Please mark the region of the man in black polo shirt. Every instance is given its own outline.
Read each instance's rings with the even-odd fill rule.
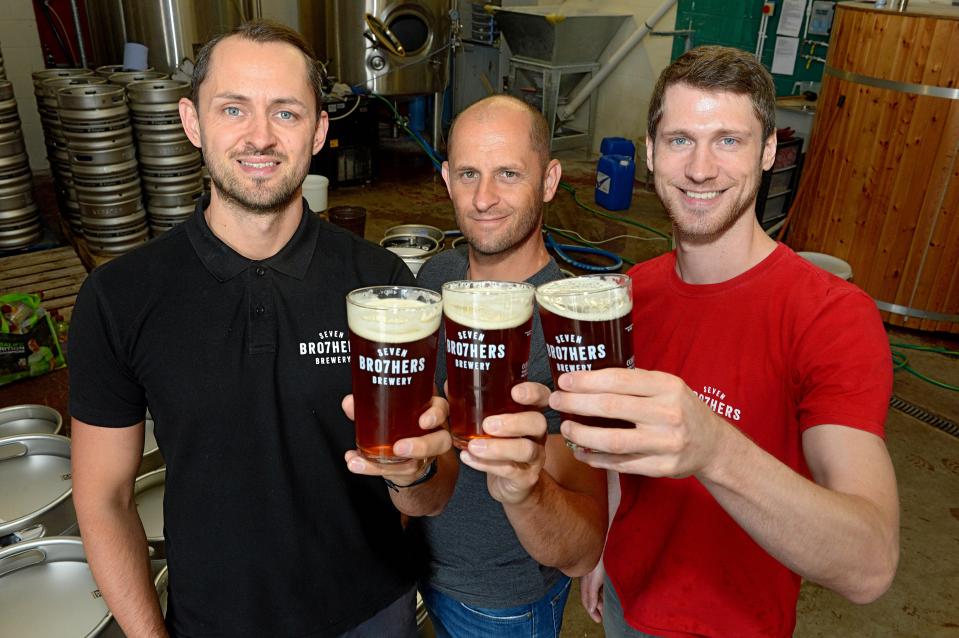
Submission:
[[[88,559],[108,605],[128,636],[410,636],[415,632],[413,587],[399,514],[435,515],[448,500],[455,470],[426,463],[450,448],[449,435],[440,426],[448,411],[441,398],[419,419],[425,434],[398,442],[393,451],[412,460],[384,469],[357,457],[351,420],[349,353],[344,297],[350,289],[373,284],[412,284],[412,275],[395,256],[314,217],[303,204],[300,188],[312,155],[321,148],[327,128],[311,53],[296,33],[278,25],[254,22],[208,43],[198,56],[192,97],[179,105],[185,132],[202,150],[213,181],[211,199],[198,204],[195,216],[155,241],[92,272],[78,297],[70,333],[74,496]],[[167,465],[164,511],[170,594],[165,627],[150,580],[146,549],[131,490],[142,448],[144,410],[148,403],[155,421],[155,434]],[[391,491],[377,475],[408,488]]]

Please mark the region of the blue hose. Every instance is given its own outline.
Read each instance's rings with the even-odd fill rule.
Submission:
[[[594,272],[617,272],[622,268],[623,260],[619,255],[599,248],[562,244],[557,243],[549,232],[544,230],[544,238],[546,246],[554,251],[561,260],[579,269]],[[583,262],[572,258],[566,253],[577,253],[597,256],[611,260],[610,264],[603,266]]]

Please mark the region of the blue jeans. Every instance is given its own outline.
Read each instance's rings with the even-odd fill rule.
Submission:
[[[564,576],[539,600],[533,603],[504,609],[479,608],[462,603],[426,585],[421,586],[421,593],[434,628],[437,638],[555,638],[560,635],[565,605],[569,594],[571,581]]]

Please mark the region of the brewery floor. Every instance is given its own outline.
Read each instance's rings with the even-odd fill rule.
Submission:
[[[834,637],[914,636],[918,638],[959,636],[959,439],[897,409],[890,408],[887,426],[887,442],[896,468],[902,505],[902,551],[898,574],[890,591],[875,604],[856,606],[815,585],[805,584],[800,595],[797,638]],[[367,208],[366,238],[378,242],[387,227],[401,223],[424,223],[451,230],[455,227],[447,194],[441,178],[432,172],[425,158],[412,152],[406,143],[387,144],[380,154],[379,177],[370,185],[338,188],[329,191],[329,206],[347,204]],[[596,215],[577,206],[570,192],[560,191],[545,212],[547,225],[576,232],[593,241],[617,237],[602,246],[635,262],[667,251],[667,243],[648,230]],[[929,384],[899,369],[895,377],[894,395],[945,421],[959,423],[959,393]],[[35,379],[20,381],[0,388],[0,407],[35,402],[52,406],[67,418],[68,374],[63,370]],[[656,197],[637,181],[630,210],[615,214],[665,234],[670,226]],[[928,376],[954,386],[959,385],[959,367],[955,358],[929,352],[908,351],[910,366]],[[564,179],[576,189],[580,200],[592,206],[595,159],[587,160],[579,152],[563,155]],[[567,606],[563,637],[599,637],[604,632],[584,614],[576,587]],[[926,334],[890,327],[890,340],[959,350],[959,337]],[[49,212],[53,207],[49,179],[38,177],[38,198]]]

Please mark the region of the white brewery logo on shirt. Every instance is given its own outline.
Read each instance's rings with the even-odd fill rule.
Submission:
[[[720,416],[733,421],[740,421],[741,417],[741,410],[738,408],[726,403],[726,394],[718,388],[709,385],[703,387],[702,392],[697,393],[700,399],[713,411]]]
[[[340,330],[327,330],[318,332],[314,339],[299,342],[299,355],[304,356],[313,356],[315,365],[349,364],[350,360],[350,344],[344,331]]]

